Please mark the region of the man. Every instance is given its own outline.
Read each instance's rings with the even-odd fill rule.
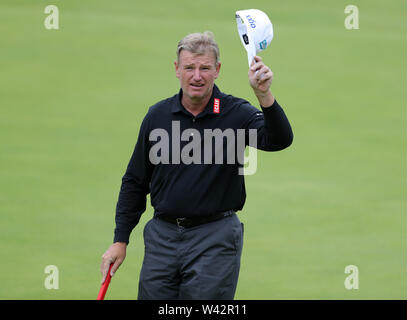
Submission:
[[[252,106],[246,101],[221,92],[214,83],[220,72],[219,50],[211,32],[189,34],[179,42],[175,70],[181,89],[177,95],[159,102],[150,108],[141,126],[137,143],[123,179],[116,210],[116,224],[114,242],[102,257],[101,271],[103,284],[107,274],[109,265],[113,263],[112,274],[117,270],[125,258],[130,233],[137,224],[146,207],[146,197],[149,192],[155,216],[144,227],[145,254],[139,281],[139,299],[233,299],[237,284],[243,240],[243,227],[235,212],[242,209],[246,198],[243,175],[238,173],[243,164],[237,161],[226,162],[226,153],[217,154],[217,149],[201,139],[194,140],[197,136],[204,137],[209,132],[232,133],[243,129],[246,146],[250,130],[255,130],[255,146],[260,150],[275,151],[284,149],[292,143],[293,135],[289,122],[270,90],[273,74],[257,55],[254,59],[248,74],[249,80],[263,112]],[[227,151],[236,150],[234,143]],[[195,144],[186,148],[193,139]],[[233,152],[244,152],[244,148]]]

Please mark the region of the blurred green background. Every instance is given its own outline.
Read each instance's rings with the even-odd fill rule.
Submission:
[[[135,144],[140,124],[149,106],[177,92],[179,87],[173,64],[177,42],[187,33],[210,30],[214,33],[221,49],[222,71],[217,83],[222,91],[257,102],[247,81],[247,56],[238,37],[234,14],[236,10],[256,8],[266,12],[274,24],[275,37],[271,45],[261,56],[274,72],[273,92],[291,121],[295,136],[293,146],[279,153],[259,152],[257,174],[245,177],[248,197],[240,218],[245,224],[245,241],[236,299],[407,299],[406,174],[406,122],[405,98],[407,5],[405,1],[248,1],[134,1],[78,0],[60,1],[1,0],[0,8],[0,299],[95,299],[100,286],[99,268],[102,254],[112,242],[115,207],[122,177]],[[132,235],[125,262],[112,281],[106,299],[133,299],[137,297],[138,278],[143,256],[142,227],[153,216],[150,205]],[[359,31],[344,28],[345,8],[349,3],[359,7]],[[59,7],[59,30],[46,30],[44,8],[50,4]],[[347,290],[344,285],[346,265],[356,265],[359,269],[359,290]],[[46,265],[56,265],[59,270],[59,290],[47,290],[44,286]]]

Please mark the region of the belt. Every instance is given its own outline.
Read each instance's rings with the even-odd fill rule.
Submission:
[[[156,217],[162,220],[176,225],[179,227],[189,228],[215,221],[219,220],[225,217],[230,216],[234,213],[236,213],[232,210],[228,210],[230,211],[227,211],[212,215],[209,216],[199,217],[188,218],[184,217],[180,218],[175,218],[162,216],[158,216]]]

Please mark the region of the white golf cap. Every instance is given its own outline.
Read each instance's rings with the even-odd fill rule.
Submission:
[[[259,10],[255,9],[249,9],[247,10],[241,10],[236,12],[236,19],[239,36],[241,41],[247,52],[248,56],[248,62],[250,66],[253,59],[256,54],[268,47],[271,42],[273,38],[273,26],[270,20],[267,15],[263,12]]]

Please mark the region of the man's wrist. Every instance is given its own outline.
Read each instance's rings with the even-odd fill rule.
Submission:
[[[117,241],[113,243],[119,245],[127,246],[127,243],[125,242],[120,241]]]
[[[273,95],[272,94],[271,90],[268,90],[266,93],[256,92],[255,93],[256,96],[260,105],[264,108],[266,108],[271,107],[274,103],[275,99]]]

